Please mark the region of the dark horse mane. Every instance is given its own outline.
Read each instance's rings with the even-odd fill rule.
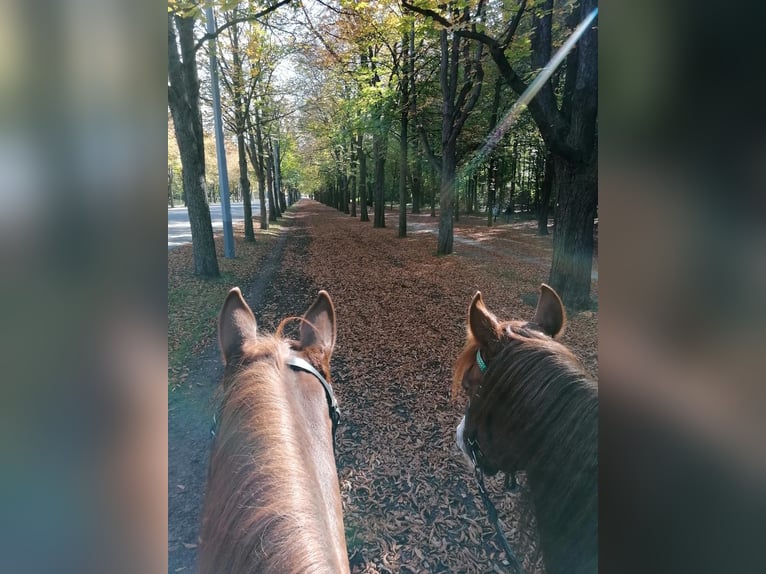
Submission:
[[[571,352],[563,345],[537,330],[536,324],[510,321],[497,323],[498,339],[494,349],[483,351],[492,355],[482,379],[480,389],[471,401],[471,416],[479,420],[489,420],[502,429],[502,437],[510,437],[507,446],[512,453],[512,470],[525,470],[546,570],[551,574],[561,572],[596,572],[598,560],[598,451],[598,387]],[[479,344],[469,330],[468,341],[456,364],[453,392],[457,392],[466,372],[475,365]]]
[[[204,552],[200,555],[200,572],[310,572],[323,561],[330,544],[327,539],[329,528],[312,527],[322,512],[321,494],[315,490],[316,479],[301,462],[310,458],[306,433],[292,422],[298,408],[296,396],[287,390],[287,383],[294,375],[285,362],[295,343],[277,336],[259,336],[244,345],[242,352],[243,361],[227,365],[225,369],[219,426],[211,454],[202,526]],[[269,424],[263,418],[266,412]]]

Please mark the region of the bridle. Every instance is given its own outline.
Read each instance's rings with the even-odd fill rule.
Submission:
[[[303,371],[312,374],[322,384],[328,404],[330,418],[332,422],[333,449],[335,450],[335,437],[337,428],[341,418],[341,414],[338,403],[331,386],[322,374],[307,361],[291,353],[285,362],[293,371]],[[219,413],[215,413],[213,417],[213,423],[210,431],[211,437],[215,438],[217,431]]]
[[[490,498],[484,483],[484,472],[478,460],[487,460],[475,437],[466,437],[465,441],[474,470],[480,495],[490,520],[495,527],[496,537],[505,552],[511,571],[519,574],[523,572],[520,561],[511,548],[503,532],[498,518],[496,509]],[[504,488],[515,493],[518,489],[515,473],[506,474]],[[476,356],[477,364],[482,374],[489,368],[477,348]],[[470,405],[470,400],[465,410],[466,422]]]
[[[323,386],[328,404],[330,417],[332,422],[332,427],[333,445],[335,445],[335,438],[337,427],[340,421],[341,415],[337,400],[334,394],[331,386],[324,376],[307,361],[295,355],[291,354],[286,361],[287,365],[294,370],[307,372],[315,376]]]

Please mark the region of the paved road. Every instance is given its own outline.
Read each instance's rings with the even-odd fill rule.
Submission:
[[[169,250],[180,245],[191,243],[191,232],[188,217],[188,212],[186,207],[178,207],[174,208],[168,208],[168,248]],[[223,230],[221,204],[210,204],[210,209],[214,233]],[[243,205],[241,202],[231,203],[232,222],[244,221],[244,214]],[[253,217],[257,218],[260,214],[259,205],[255,202],[252,206],[253,210]]]

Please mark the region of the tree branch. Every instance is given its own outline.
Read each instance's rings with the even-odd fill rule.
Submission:
[[[502,48],[505,48],[509,45],[513,38],[517,29],[526,6],[526,0],[522,0],[518,11],[510,23],[507,29],[501,37],[499,43]]]
[[[325,40],[323,36],[318,32],[311,21],[310,17],[303,3],[301,3],[301,7],[306,18],[306,22],[309,29],[320,42],[328,52],[335,61],[342,66],[345,72],[345,63],[343,60],[333,49]]]
[[[418,7],[406,1],[402,0],[401,4],[403,8],[406,8],[411,11],[431,18],[446,28],[452,28],[453,24],[443,16],[432,10],[424,8]]]
[[[436,157],[428,141],[426,133],[422,125],[419,122],[415,125],[421,140],[427,158],[435,169],[439,175],[441,172],[441,159]]]
[[[355,17],[357,17],[359,13],[344,10],[335,7],[321,0],[316,0],[319,4],[323,6],[340,15]]]
[[[245,16],[233,19],[227,22],[220,27],[212,34],[209,33],[202,36],[202,37],[197,43],[194,48],[195,52],[207,41],[215,38],[222,32],[231,26],[240,23],[256,20],[270,13],[283,5],[290,3],[292,0],[280,0],[276,3],[265,8],[261,11],[255,14]]]

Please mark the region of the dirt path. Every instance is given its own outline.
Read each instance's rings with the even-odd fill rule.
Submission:
[[[397,240],[395,214],[390,214],[387,229],[378,229],[312,201],[301,202],[282,240],[247,295],[260,326],[271,332],[283,316],[302,312],[321,288],[329,291],[336,307],[338,336],[332,363],[332,382],[344,417],[337,436],[337,458],[350,560],[353,573],[502,572],[502,557],[476,492],[475,481],[454,445],[454,430],[464,407],[449,400],[453,361],[464,344],[466,310],[472,294],[479,288],[491,309],[502,318],[531,316],[539,283],[547,278],[551,249],[550,238],[542,238],[526,227],[483,228],[468,221],[456,228],[456,255],[434,258],[435,237],[427,228],[436,223],[425,216],[412,217],[409,237]],[[171,400],[169,418],[170,572],[193,572],[196,549],[184,546],[196,543],[198,515],[210,442],[211,393],[221,374],[215,344],[200,355],[195,373]],[[534,561],[534,539],[522,538],[517,529],[519,497],[502,493],[498,479],[488,484],[512,545],[527,562]],[[571,317],[565,340],[593,374],[597,368],[595,314],[585,313]]]

